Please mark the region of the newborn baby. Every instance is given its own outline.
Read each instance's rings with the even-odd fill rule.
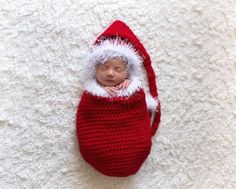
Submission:
[[[132,81],[126,77],[128,77],[128,73],[127,62],[126,62],[120,58],[114,58],[107,60],[105,63],[97,65],[96,70],[95,76],[97,81],[105,90],[110,96],[114,96],[116,95],[118,90],[126,89],[130,84],[131,82]]]
[[[84,85],[84,91],[82,95],[77,109],[76,118],[76,129],[80,152],[84,160],[101,173],[108,176],[123,177],[135,174],[140,168],[148,156],[150,152],[152,144],[152,137],[156,133],[160,119],[160,110],[158,102],[158,97],[155,79],[155,74],[152,68],[150,58],[143,46],[127,25],[120,21],[115,21],[96,41],[85,59],[85,63],[84,74],[86,78]],[[142,70],[147,74],[149,91],[145,91],[141,82]],[[155,115],[153,121],[151,119],[151,114]]]

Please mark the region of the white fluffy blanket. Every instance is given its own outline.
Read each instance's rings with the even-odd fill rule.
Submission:
[[[229,0],[184,1],[178,0],[147,0],[143,1],[135,0],[122,1],[114,0],[47,1],[1,0],[0,5],[0,189],[20,188],[33,189],[139,189],[236,189],[236,90],[235,9],[235,1]],[[106,177],[95,171],[83,160],[79,152],[75,131],[75,114],[82,90],[81,68],[82,56],[98,35],[115,19],[120,19],[127,23],[141,40],[150,54],[153,61],[153,66],[158,77],[159,96],[162,103],[162,121],[159,129],[154,139],[151,154],[141,169],[136,175],[125,178],[114,178]]]

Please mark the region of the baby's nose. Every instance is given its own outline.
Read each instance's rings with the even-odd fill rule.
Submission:
[[[113,69],[109,69],[107,73],[108,76],[113,76],[114,74],[114,70]]]

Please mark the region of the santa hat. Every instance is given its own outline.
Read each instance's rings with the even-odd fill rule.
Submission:
[[[153,128],[152,135],[154,135],[160,121],[160,103],[158,99],[158,94],[155,77],[156,77],[153,69],[151,65],[151,60],[149,55],[143,45],[137,37],[127,25],[123,22],[119,20],[116,20],[101,34],[97,38],[88,57],[86,70],[90,72],[95,72],[95,65],[99,63],[103,63],[107,60],[116,57],[122,58],[126,58],[126,63],[127,61],[129,67],[129,71],[131,75],[138,75],[142,65],[145,68],[147,76],[148,81],[148,85],[150,94],[149,93],[150,99],[149,97],[150,102],[158,101],[158,105],[156,108],[156,115],[152,124]],[[87,75],[95,75],[90,73]]]

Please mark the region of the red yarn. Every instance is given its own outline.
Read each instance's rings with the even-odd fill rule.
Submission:
[[[150,119],[146,104],[144,91],[141,89],[129,97],[119,97],[109,98],[94,96],[88,92],[84,92],[77,110],[77,115],[76,120],[78,140],[81,154],[86,161],[96,169],[105,175],[112,176],[122,177],[134,174],[137,172],[149,154],[151,147],[151,136]]]
[[[146,104],[144,91],[141,89],[128,97],[118,97],[108,98],[95,96],[85,91],[82,96],[80,103],[77,110],[76,121],[77,135],[81,154],[85,160],[96,169],[105,175],[112,176],[122,177],[134,174],[138,171],[149,154],[151,149],[151,137],[155,135],[159,125],[161,116],[161,105],[159,101],[151,128],[150,126],[150,116]],[[143,64],[146,71],[148,81],[148,85],[151,96],[156,99],[158,98],[158,92],[156,84],[156,77],[153,69],[151,65],[151,60],[149,55],[143,45],[129,27],[123,22],[119,20],[116,20],[98,37],[94,44],[95,45],[101,41],[108,38],[114,38],[118,37],[131,43],[143,59]]]
[[[138,52],[143,59],[143,64],[146,70],[149,86],[150,93],[154,98],[158,96],[158,91],[157,89],[155,77],[156,77],[152,67],[151,64],[151,60],[149,55],[143,45],[138,38],[129,27],[129,26],[120,20],[116,20],[100,35],[98,37],[95,42],[95,44],[96,44],[105,39],[110,38],[114,38],[118,37],[122,39],[126,40],[132,44],[133,46]]]

